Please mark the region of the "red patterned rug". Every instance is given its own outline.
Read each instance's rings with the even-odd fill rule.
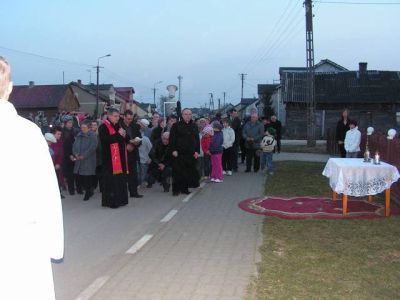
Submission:
[[[269,216],[274,216],[286,219],[366,219],[384,217],[384,206],[375,202],[370,203],[366,200],[358,198],[349,198],[348,203],[348,214],[345,218],[342,214],[342,201],[339,199],[335,202],[328,198],[297,197],[290,198],[270,197],[248,199],[240,202],[239,207],[244,210],[251,213]],[[400,215],[400,209],[391,204],[391,215]]]

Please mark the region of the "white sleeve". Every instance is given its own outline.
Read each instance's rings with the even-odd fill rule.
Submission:
[[[45,232],[46,241],[48,246],[50,257],[57,260],[63,258],[64,252],[64,237],[63,220],[61,198],[57,179],[52,160],[49,154],[48,146],[43,137],[38,135],[38,141],[35,147],[36,162],[40,162],[40,167],[36,169],[37,171],[37,177],[42,184],[40,188],[41,194],[41,199],[43,200],[42,207],[40,211],[41,214],[38,221],[42,223],[42,228]]]

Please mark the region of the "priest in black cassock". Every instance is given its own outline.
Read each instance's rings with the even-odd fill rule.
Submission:
[[[127,179],[127,174],[129,173],[126,146],[126,132],[119,124],[119,111],[113,108],[108,109],[107,118],[98,130],[102,149],[103,175],[102,206],[114,208],[128,204]]]
[[[192,113],[190,109],[184,109],[182,112],[182,120],[181,120],[173,125],[170,132],[169,146],[169,150],[173,157],[172,162],[172,176],[173,180],[172,189],[173,195],[176,196],[181,193],[188,194],[191,192],[187,188],[195,188],[199,186],[199,176],[196,165],[197,165],[197,159],[200,152],[200,145],[198,128],[192,119]]]

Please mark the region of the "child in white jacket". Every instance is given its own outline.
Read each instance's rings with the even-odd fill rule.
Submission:
[[[230,176],[232,175],[233,155],[233,144],[235,140],[235,134],[234,130],[230,127],[230,120],[226,118],[226,119],[223,120],[223,127],[222,131],[223,135],[223,154],[222,158],[223,174],[229,175]]]
[[[355,120],[350,120],[349,123],[350,131],[349,129],[346,133],[344,144],[344,147],[346,151],[346,158],[357,158],[360,150],[361,134],[362,133],[358,130],[357,123]]]

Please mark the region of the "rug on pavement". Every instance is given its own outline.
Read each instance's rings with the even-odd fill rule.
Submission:
[[[342,201],[339,199],[335,202],[328,198],[299,197],[289,198],[285,198],[270,196],[260,198],[252,198],[240,202],[239,207],[245,211],[256,214],[270,216],[274,216],[286,219],[364,219],[384,217],[384,207],[382,204],[375,202],[370,203],[366,200],[361,198],[348,198],[348,214],[345,218],[342,214]],[[391,215],[400,215],[400,209],[391,204]]]

